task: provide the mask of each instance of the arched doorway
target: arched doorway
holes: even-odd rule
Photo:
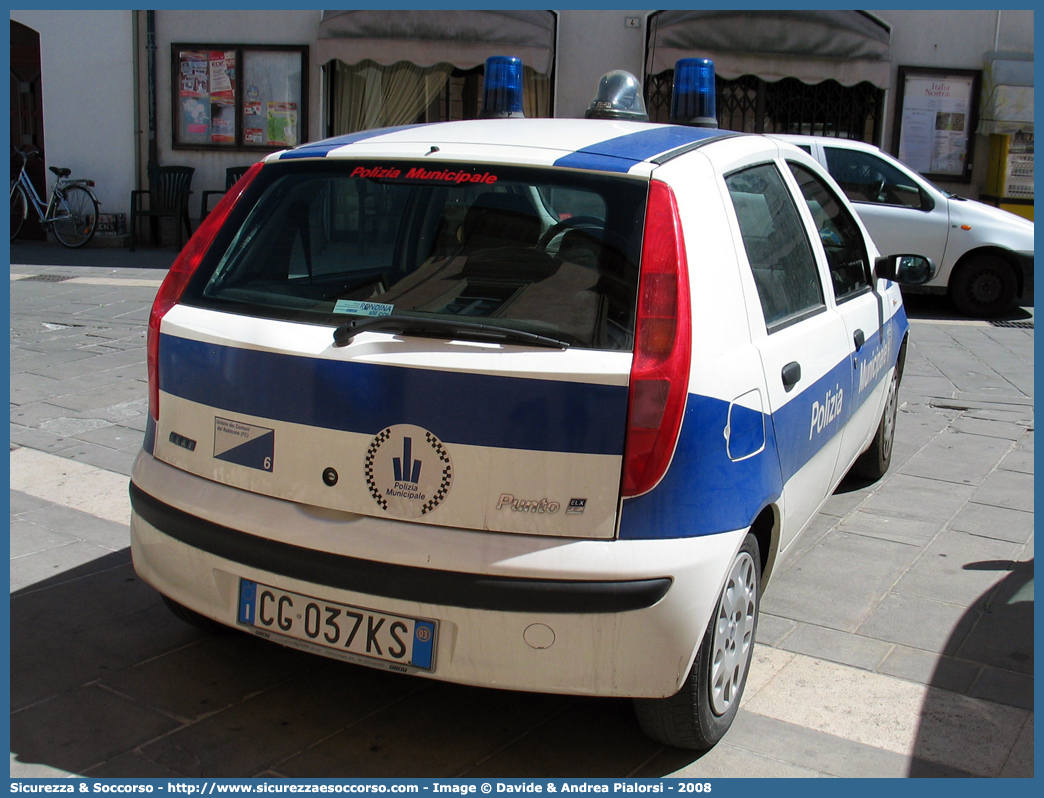
[[[39,33],[15,21],[10,21],[10,66],[11,146],[21,148],[34,147],[43,152],[44,144],[40,48]],[[40,196],[45,196],[46,184],[43,159],[30,159],[27,165],[29,175]],[[30,212],[29,217],[20,237],[44,240],[46,235],[34,214]]]

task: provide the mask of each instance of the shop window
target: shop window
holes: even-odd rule
[[[330,88],[330,113],[327,135],[337,135],[382,127],[477,118],[480,114],[484,65],[463,70],[445,62],[423,68],[405,60],[385,66],[369,59],[350,66],[334,59],[324,68]],[[550,117],[550,79],[525,65],[523,75],[523,111],[527,117]]]
[[[279,149],[296,146],[307,140],[307,80],[308,46],[268,46],[173,44],[172,49],[172,75],[173,145],[175,149]]]

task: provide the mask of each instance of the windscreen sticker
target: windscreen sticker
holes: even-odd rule
[[[445,498],[451,488],[453,471],[448,451],[442,442],[430,432],[414,425],[400,424],[385,429],[372,440],[365,457],[364,472],[369,490],[376,503],[388,514],[402,518],[418,518],[435,510]]]
[[[274,462],[274,430],[222,418],[215,418],[214,447],[214,458],[236,464],[272,473]]]
[[[389,304],[369,302],[353,300],[338,300],[335,304],[334,309],[334,313],[339,314],[349,314],[362,316],[375,317],[389,316],[393,313],[394,305]]]
[[[369,179],[400,179],[426,181],[441,183],[460,184],[466,183],[491,185],[497,182],[498,175],[487,172],[474,172],[463,170],[430,170],[419,167],[410,168],[406,171],[395,167],[374,166],[370,167],[358,166],[351,172],[350,177]]]

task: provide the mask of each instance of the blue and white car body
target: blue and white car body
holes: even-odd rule
[[[150,326],[151,413],[145,445],[132,471],[132,550],[137,573],[172,602],[198,616],[327,656],[455,682],[518,690],[659,699],[677,694],[688,678],[746,539],[757,538],[757,571],[766,578],[892,414],[907,325],[898,285],[871,272],[879,253],[856,222],[867,285],[838,300],[817,203],[804,201],[794,165],[817,178],[851,216],[842,194],[809,155],[766,137],[623,121],[521,119],[436,124],[360,133],[271,155],[232,190],[186,248],[157,298]],[[388,253],[467,241],[472,208],[456,208],[453,191],[470,185],[527,196],[539,242],[421,262],[412,273],[385,275],[347,299],[318,291],[319,269],[340,240],[362,261],[389,240]],[[794,234],[814,265],[814,307],[770,320],[750,251],[762,225],[780,217],[755,190],[765,173],[793,204]],[[510,306],[512,330],[548,336],[550,343],[477,330],[409,329],[409,323],[436,306],[435,321],[495,306],[481,321],[494,326]],[[314,212],[312,194],[294,187],[336,173],[342,181]],[[747,619],[737,680],[741,692],[756,620]],[[595,241],[578,254],[566,250],[565,237],[584,226]],[[293,302],[261,300],[277,281],[295,286]],[[258,276],[266,254],[285,263],[280,274]],[[387,322],[417,292],[402,328]],[[261,210],[280,201],[283,214],[265,222]],[[604,265],[610,243],[621,261],[611,270]],[[713,706],[735,712],[736,693]],[[780,249],[765,229],[766,258]],[[612,202],[631,202],[615,218]],[[463,299],[465,282],[480,296]]]

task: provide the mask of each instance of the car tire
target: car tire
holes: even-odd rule
[[[949,282],[949,293],[952,301],[959,311],[965,315],[978,318],[993,318],[1004,314],[1011,310],[1015,303],[1017,291],[1016,276],[1009,263],[1002,258],[994,255],[980,255],[961,263],[955,270]]]
[[[753,653],[760,600],[761,561],[758,542],[753,534],[748,533],[731,565],[714,614],[702,639],[692,666],[679,692],[666,699],[634,699],[635,712],[642,732],[665,745],[704,752],[714,746],[730,727],[738,710]]]
[[[229,628],[187,607],[162,594],[163,601],[174,616],[180,620],[210,634],[224,634]]]
[[[892,453],[898,404],[899,369],[894,367],[882,416],[870,447],[857,459],[851,470],[857,476],[870,481],[876,481],[883,477],[889,468]]]

